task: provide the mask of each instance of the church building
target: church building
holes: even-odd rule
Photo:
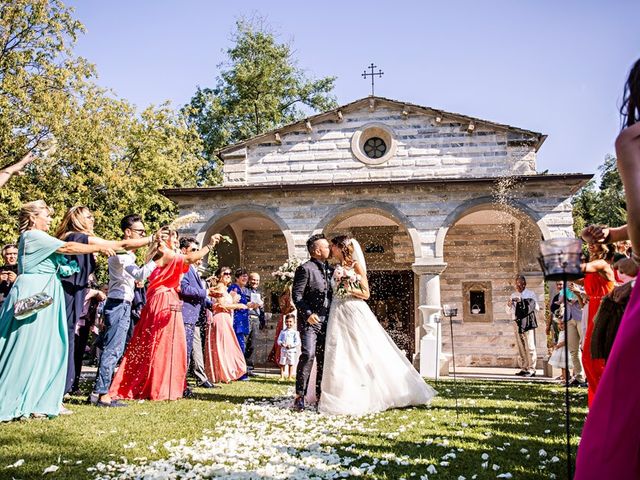
[[[391,99],[370,96],[222,149],[218,154],[223,163],[223,184],[217,187],[168,189],[162,192],[176,203],[182,215],[197,211],[203,219],[188,230],[205,244],[214,232],[232,236],[233,244],[219,247],[220,264],[245,267],[260,273],[264,282],[272,278],[271,273],[290,257],[308,258],[305,243],[310,235],[321,232],[329,237],[347,232],[360,241],[365,253],[371,289],[370,307],[401,349],[425,375],[429,372],[420,348],[442,348],[441,361],[451,352],[450,336],[435,333],[439,307],[445,303],[458,309],[454,318],[456,366],[517,366],[512,322],[506,306],[517,274],[525,274],[529,288],[544,300],[544,282],[537,259],[540,241],[556,237],[573,237],[571,197],[592,177],[586,174],[552,174],[536,172],[536,156],[547,136],[533,131]],[[547,355],[544,325],[535,334],[540,368]]]

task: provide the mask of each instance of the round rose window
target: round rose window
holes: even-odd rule
[[[365,153],[369,158],[376,159],[381,158],[385,154],[387,150],[387,146],[383,139],[376,137],[372,137],[367,140],[364,144],[363,149]]]

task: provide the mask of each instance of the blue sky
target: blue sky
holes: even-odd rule
[[[78,42],[76,52],[97,65],[100,83],[141,108],[168,100],[178,107],[189,101],[197,86],[213,86],[238,16],[263,15],[284,41],[292,42],[299,65],[312,77],[337,76],[335,95],[341,105],[369,95],[370,83],[359,75],[372,60],[386,73],[376,84],[376,95],[447,110],[545,133],[549,136],[538,155],[538,171],[594,173],[607,153],[613,153],[613,143],[620,126],[618,108],[629,67],[640,55],[640,1],[621,0],[417,1],[374,2],[370,1],[326,0],[322,2],[279,1],[147,0],[77,0],[66,2],[77,10],[75,15],[88,29]]]

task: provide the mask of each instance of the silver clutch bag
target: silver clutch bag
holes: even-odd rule
[[[53,298],[45,292],[40,292],[23,299],[17,300],[14,306],[14,316],[18,321],[29,317],[44,309],[53,303]]]

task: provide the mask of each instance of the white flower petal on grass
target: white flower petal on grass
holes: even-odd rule
[[[481,456],[482,460],[487,460],[489,457],[490,456],[486,453],[483,453]]]
[[[43,476],[44,474],[56,472],[59,468],[59,466],[55,465],[51,465],[43,470]]]
[[[546,457],[548,455],[546,451],[544,449],[540,449],[539,452],[538,451],[540,457]]]
[[[430,464],[427,468],[427,472],[430,474],[436,474],[437,472],[437,471],[436,467],[432,464]]]
[[[553,456],[550,460],[552,463],[556,463],[560,461],[560,460],[557,456]]]
[[[505,473],[500,474],[495,478],[500,478],[511,479],[513,477],[511,473],[507,472]]]
[[[493,464],[492,467],[493,470],[496,471],[500,469],[500,466],[496,464]]]
[[[5,467],[6,469],[11,468],[17,468],[21,466],[25,463],[25,461],[24,459],[20,459],[18,460],[12,464]]]

